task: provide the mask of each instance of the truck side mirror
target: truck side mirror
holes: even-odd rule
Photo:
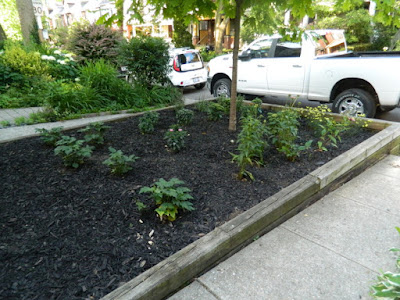
[[[250,60],[251,58],[251,50],[249,49],[242,51],[238,56],[239,59],[242,60]]]

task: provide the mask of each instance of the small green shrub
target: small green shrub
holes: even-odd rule
[[[139,157],[132,155],[128,156],[123,154],[122,150],[117,150],[111,147],[109,147],[109,149],[110,153],[109,158],[102,162],[106,165],[111,169],[111,173],[115,174],[120,175],[124,174],[131,170],[132,168],[130,164],[134,163]]]
[[[208,105],[208,109],[207,113],[208,115],[208,119],[212,121],[216,121],[221,120],[225,113],[224,105],[223,107],[220,103],[217,103],[213,102]]]
[[[230,110],[231,100],[232,99],[225,97],[222,96],[217,98],[217,103],[221,105],[224,109],[224,113],[225,115],[229,115],[230,114]],[[244,98],[241,96],[239,94],[236,100],[236,106],[237,112],[241,112],[245,106],[246,108],[247,106],[248,105],[243,105]]]
[[[10,67],[4,63],[3,62],[1,58],[0,59],[0,92],[5,92],[10,86],[15,85],[22,85],[26,82],[25,76],[20,73],[15,71]]]
[[[10,85],[3,86],[4,89],[0,88],[0,108],[12,108],[27,107],[42,106],[44,103],[47,94],[49,90],[50,84],[44,77],[33,77],[23,76],[23,81],[15,81]]]
[[[29,52],[23,49],[19,44],[15,43],[7,43],[5,46],[5,50],[2,56],[3,63],[14,71],[27,76],[43,76],[48,74],[48,68],[45,63],[42,62],[39,52]]]
[[[262,116],[262,100],[258,98],[256,98],[249,104],[242,107],[241,112],[241,116],[244,117],[250,116],[254,118],[258,118]]]
[[[328,151],[327,147],[330,145],[337,148],[337,143],[341,141],[341,137],[344,133],[349,131],[355,134],[361,127],[368,127],[369,122],[362,119],[362,118],[343,115],[341,120],[336,120],[328,114],[332,111],[325,105],[322,105],[317,107],[308,107],[302,110],[304,116],[307,120],[309,125],[314,131],[319,138],[317,144],[319,151]]]
[[[161,221],[165,219],[169,221],[174,221],[179,209],[190,211],[194,210],[193,204],[189,200],[194,198],[188,193],[192,191],[186,187],[179,186],[185,183],[177,178],[173,178],[168,181],[162,178],[156,182],[150,187],[145,187],[141,188],[140,193],[150,193],[150,195],[153,199],[158,207],[155,211],[157,212],[159,216]]]
[[[176,112],[176,116],[177,124],[182,125],[189,125],[193,120],[194,113],[192,110],[184,108],[181,108],[183,109],[180,109]]]
[[[64,116],[73,113],[79,113],[83,111],[89,112],[107,106],[107,100],[98,93],[95,89],[72,82],[60,82],[56,81],[51,83],[51,87],[48,92],[46,100],[48,106],[52,108],[57,115]]]
[[[5,120],[1,121],[0,120],[0,124],[3,128],[11,126],[11,123],[9,121]]]
[[[149,89],[154,85],[168,83],[169,61],[168,44],[161,38],[144,36],[142,37],[133,38],[128,42],[122,43],[120,49],[120,54],[121,64],[127,66],[132,73],[133,78],[135,78],[135,84],[140,85]]]
[[[81,132],[85,133],[84,139],[88,144],[99,145],[104,144],[104,134],[106,130],[110,128],[111,127],[103,124],[105,123],[101,122],[94,122],[84,128],[79,130],[79,132]]]
[[[233,157],[233,161],[236,161],[239,167],[238,179],[243,179],[244,175],[248,177],[252,180],[254,180],[252,173],[246,170],[247,166],[255,164],[258,165],[263,165],[263,160],[264,150],[267,145],[266,137],[267,131],[265,121],[263,123],[260,119],[249,116],[241,120],[242,128],[237,141],[239,154],[231,154]]]
[[[42,61],[46,64],[48,68],[48,72],[52,77],[56,79],[71,80],[75,80],[78,76],[78,64],[73,58],[71,53],[65,53],[60,50],[49,50],[45,52],[47,53],[41,55]]]
[[[169,149],[174,152],[178,152],[182,150],[185,146],[185,139],[187,135],[187,132],[177,126],[172,126],[172,128],[168,129],[164,136],[164,141],[165,139],[168,149]]]
[[[208,113],[209,107],[210,102],[205,100],[200,100],[202,101],[198,101],[195,105],[196,109],[201,112]]]
[[[144,134],[148,134],[154,132],[155,127],[157,124],[159,120],[159,113],[154,111],[150,111],[152,112],[147,112],[140,117],[138,126],[141,133]]]
[[[27,118],[22,116],[20,117],[18,117],[14,119],[14,121],[15,125],[19,126],[27,124]]]
[[[276,112],[268,114],[268,119],[267,124],[268,134],[270,138],[272,143],[276,148],[280,152],[284,154],[288,160],[293,161],[298,157],[299,157],[301,152],[307,149],[311,146],[312,141],[308,141],[303,145],[298,145],[296,141],[298,134],[299,121],[300,113],[295,110],[290,108],[286,108],[286,109]]]
[[[76,23],[76,25],[72,27],[68,41],[67,48],[76,55],[77,61],[80,62],[87,60],[94,61],[101,59],[106,60],[113,64],[117,64],[118,50],[119,44],[123,39],[121,31],[115,31],[110,28],[101,25],[82,23]]]
[[[85,159],[91,157],[92,151],[94,147],[86,145],[84,146],[85,140],[77,140],[76,138],[67,136],[62,136],[60,140],[56,142],[56,146],[57,146],[54,150],[55,155],[61,156],[65,166],[69,167],[78,168],[82,164],[83,164]]]
[[[49,130],[48,130],[44,128],[38,128],[34,130],[39,133],[40,133],[41,139],[44,143],[50,146],[55,146],[57,141],[58,141],[61,139],[61,135],[63,128],[64,127],[56,127]]]
[[[208,62],[212,59],[218,56],[218,54],[214,51],[200,51],[202,57],[205,62]]]
[[[80,76],[80,83],[85,86],[92,88],[100,95],[109,102],[115,101],[114,102],[120,105],[117,110],[132,106],[136,104],[137,94],[129,83],[118,78],[116,69],[108,62],[103,59],[93,62],[89,61],[84,65],[79,68]]]

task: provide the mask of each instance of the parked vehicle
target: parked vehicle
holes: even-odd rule
[[[399,75],[400,63],[400,52],[348,52],[343,30],[316,30],[304,32],[300,42],[284,40],[280,35],[275,35],[261,38],[253,42],[240,53],[238,63],[238,73],[237,92],[254,97],[268,96],[285,99],[292,97],[325,103],[333,103],[333,112],[374,117],[377,109],[387,111],[396,108],[399,104],[400,94]],[[208,87],[214,96],[230,96],[232,76],[232,55],[224,55],[212,59],[208,65]]]
[[[202,89],[206,85],[207,77],[207,72],[204,65],[203,60],[198,50],[191,49],[187,48],[178,48],[170,50],[170,62],[171,70],[168,76],[170,80],[174,86],[182,87],[193,86],[197,89]]]

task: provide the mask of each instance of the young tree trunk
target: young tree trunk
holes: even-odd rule
[[[219,0],[218,2],[218,6],[217,10],[215,14],[215,52],[219,54],[222,53],[224,39],[224,35],[226,28],[227,25],[230,19],[228,19],[230,18],[225,16],[223,20],[222,17],[222,12],[224,8],[223,4],[223,0]]]
[[[6,40],[7,38],[5,31],[3,29],[1,23],[0,26],[0,42]]]
[[[16,3],[19,16],[20,20],[22,34],[25,46],[31,43],[31,35],[34,34],[35,25],[36,21],[33,9],[33,5],[31,0],[16,0]]]
[[[229,131],[236,131],[237,122],[236,115],[236,111],[237,89],[237,75],[238,55],[239,45],[240,31],[241,9],[242,4],[244,0],[236,0],[236,11],[234,27],[234,38],[233,61],[232,79],[231,90],[230,112],[229,123]]]

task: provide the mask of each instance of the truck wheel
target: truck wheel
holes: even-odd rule
[[[339,94],[333,102],[332,110],[334,113],[347,114],[351,116],[364,115],[369,118],[374,118],[376,111],[376,104],[372,95],[365,91],[360,89],[349,89]]]
[[[217,80],[218,81],[214,84],[213,91],[213,96],[216,97],[220,97],[220,96],[229,98],[231,95],[231,82],[230,80],[226,78],[224,78]]]
[[[195,85],[194,85],[196,89],[200,90],[204,88],[206,84],[207,83],[200,83]]]

